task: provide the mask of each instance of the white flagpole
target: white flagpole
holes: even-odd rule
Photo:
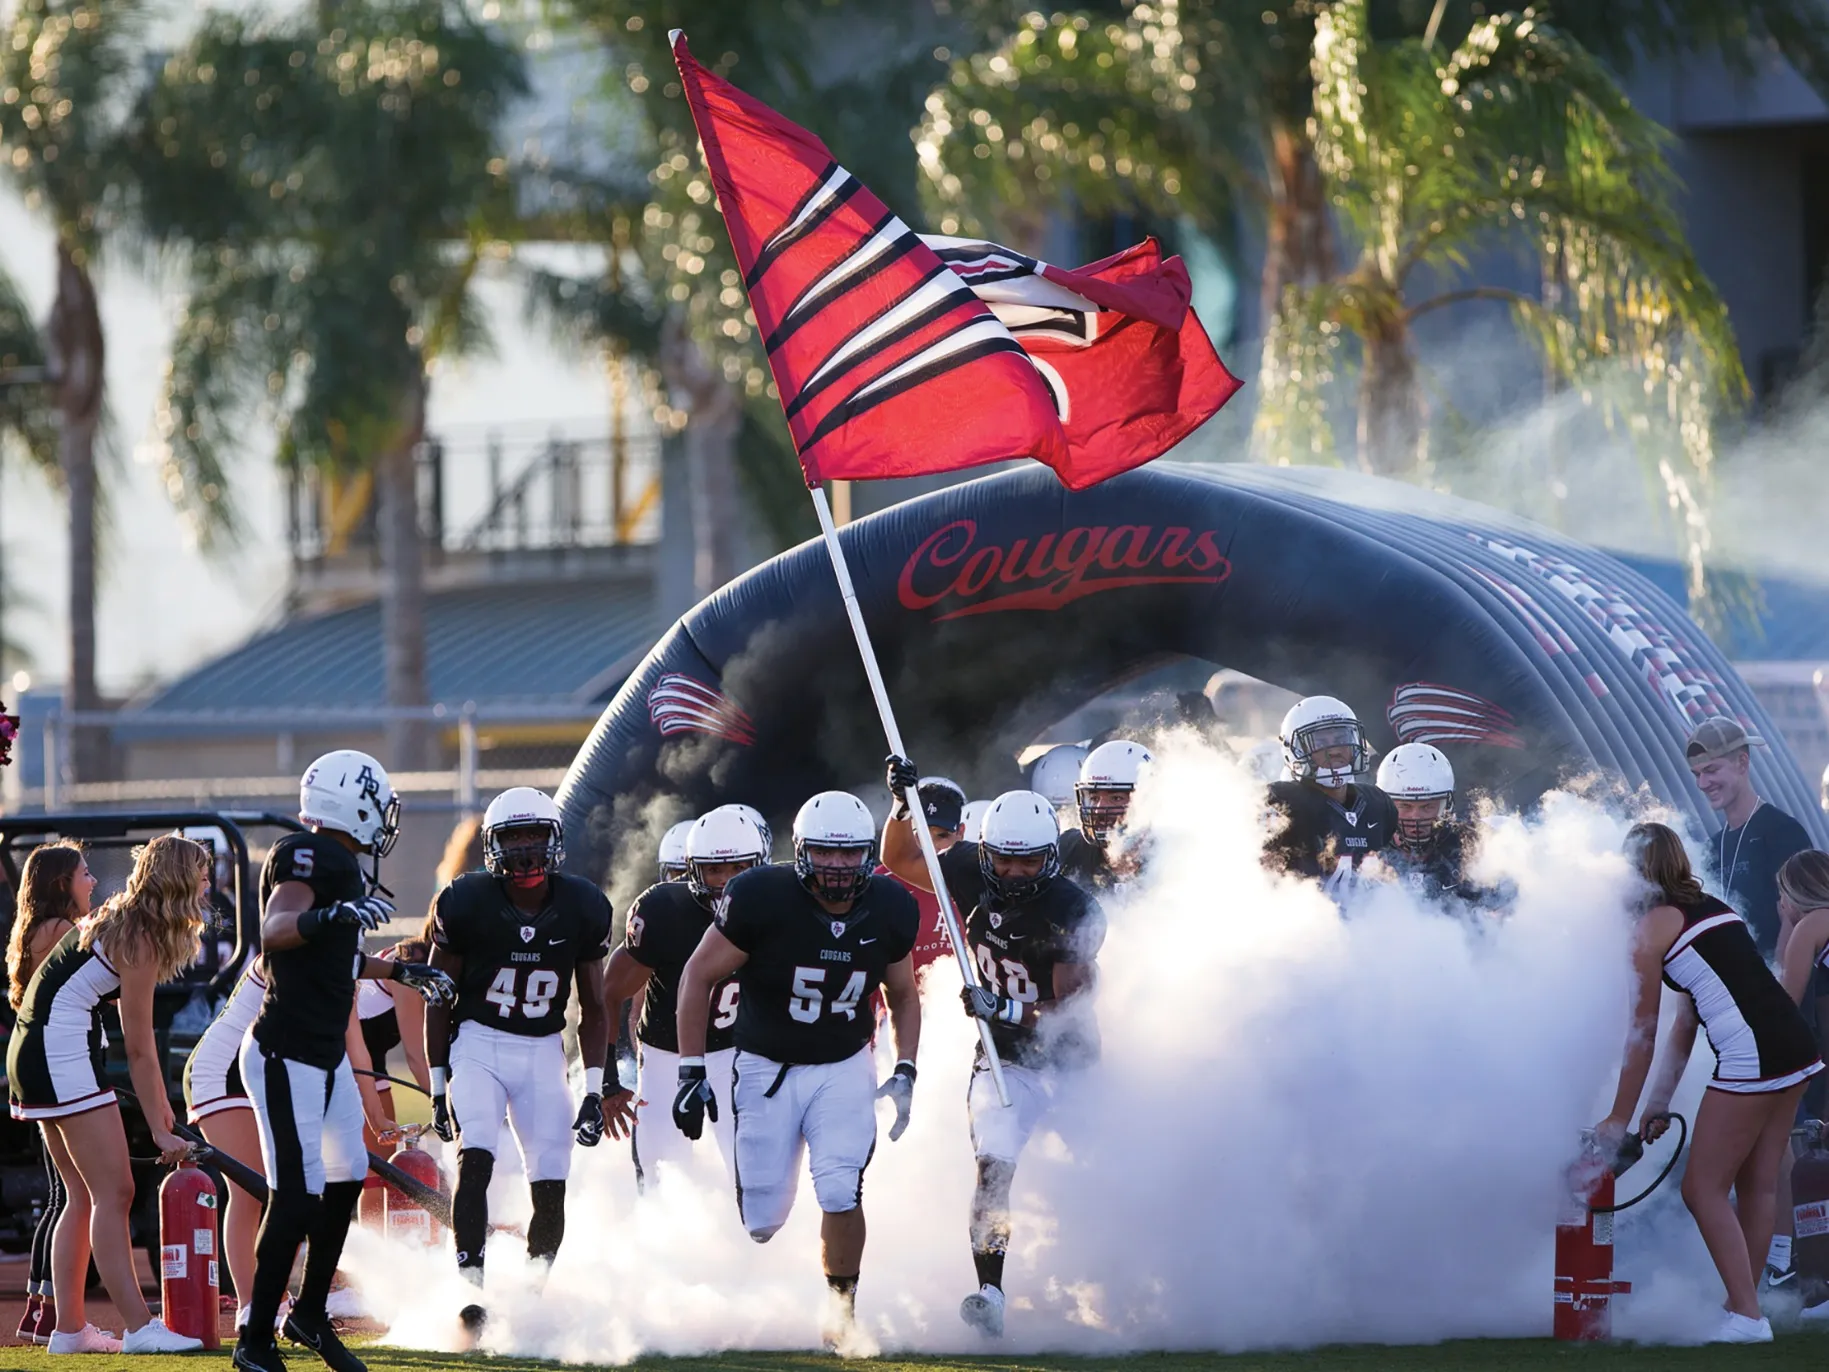
[[[814,485],[810,492],[852,629],[891,751],[901,757],[907,754],[880,671],[823,487]],[[915,833],[941,914],[955,951],[965,985],[979,986],[977,970],[967,947],[956,911],[945,884],[936,850],[918,796],[911,798],[911,829]],[[989,1024],[980,1018],[977,1023],[985,1058],[1001,1103],[1007,1108],[1011,1101]]]

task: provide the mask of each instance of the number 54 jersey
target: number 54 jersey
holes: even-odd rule
[[[536,1038],[562,1032],[576,965],[605,957],[612,916],[608,900],[592,882],[563,872],[550,875],[546,905],[532,916],[511,903],[500,881],[484,871],[458,877],[438,895],[434,906],[432,944],[463,959],[452,1025],[472,1021],[502,1031]]]
[[[911,893],[888,876],[871,876],[862,895],[843,917],[829,914],[804,887],[791,865],[758,867],[740,874],[728,884],[717,908],[717,925],[724,937],[749,956],[734,977],[740,989],[734,1035],[736,1048],[787,1065],[837,1063],[854,1055],[869,1042],[876,1028],[871,999],[887,969],[909,956],[919,933],[920,911]]]

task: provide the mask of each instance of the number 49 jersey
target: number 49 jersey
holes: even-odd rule
[[[854,1055],[869,1042],[876,1026],[870,1000],[887,970],[908,956],[919,934],[919,909],[912,895],[890,877],[874,876],[845,916],[830,915],[807,891],[790,865],[757,867],[736,876],[725,889],[715,917],[722,935],[749,956],[734,978],[740,987],[734,1046],[780,1063],[800,1065],[840,1062]]]
[[[438,895],[434,908],[432,943],[462,960],[453,1025],[471,1020],[505,1032],[537,1038],[562,1032],[576,965],[605,957],[612,916],[608,900],[593,883],[566,873],[550,875],[547,903],[535,916],[526,914],[511,903],[500,881],[484,871],[458,877]]]

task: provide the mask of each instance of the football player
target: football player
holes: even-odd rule
[[[687,838],[687,879],[658,884],[643,892],[629,911],[624,942],[612,954],[606,970],[606,995],[611,1004],[642,996],[638,1038],[640,1062],[632,1149],[638,1185],[644,1189],[657,1177],[656,1164],[683,1159],[689,1144],[669,1119],[679,1076],[679,1053],[675,1013],[681,974],[712,920],[713,909],[731,878],[766,861],[766,842],[740,806],[717,808],[695,822]],[[737,1016],[738,987],[733,979],[715,987],[705,1049],[707,1076],[715,1095],[714,1131],[728,1167],[732,1160],[729,1090],[736,1055],[732,1035]]]
[[[943,854],[965,836],[964,810],[966,805],[964,792],[957,784],[943,776],[919,779],[915,790],[937,853]],[[913,955],[916,972],[936,961],[953,955],[953,946],[935,896],[925,887],[902,882],[915,898],[921,915],[921,930]],[[907,818],[907,805],[898,798],[893,815]],[[886,865],[880,864],[875,871],[902,881]]]
[[[1059,851],[1062,872],[1075,880],[1096,889],[1105,889],[1134,876],[1139,868],[1138,835],[1127,826],[1131,800],[1145,767],[1154,760],[1148,750],[1134,741],[1114,739],[1095,747],[1083,761],[1074,791],[1080,828],[1060,834]]]
[[[695,1140],[718,1107],[704,1061],[713,990],[734,976],[739,989],[735,1030],[734,1141],[740,1218],[753,1240],[766,1243],[785,1223],[794,1204],[801,1153],[806,1152],[822,1222],[823,1264],[832,1301],[825,1339],[834,1350],[847,1345],[855,1323],[855,1298],[865,1237],[861,1186],[876,1138],[875,1097],[889,1097],[897,1113],[889,1138],[898,1140],[908,1124],[920,1027],[920,1003],[911,958],[920,918],[912,895],[893,880],[873,874],[877,845],[874,821],[860,799],[846,792],[826,791],[809,799],[794,819],[794,865],[760,866],[736,876],[726,888],[716,918],[683,970],[678,999],[679,1082],[673,1108],[680,1131]],[[879,1090],[870,1049],[876,1022],[869,1005],[879,984],[885,990],[898,1062]]]
[[[1397,877],[1426,899],[1450,898],[1471,903],[1486,903],[1490,894],[1468,881],[1465,868],[1472,856],[1472,827],[1453,817],[1455,779],[1451,763],[1441,751],[1423,742],[1398,745],[1380,761],[1376,785],[1391,798],[1397,817],[1396,830],[1382,857]]]
[[[1087,1067],[1099,1056],[1099,1037],[1089,1002],[1106,925],[1097,900],[1061,872],[1061,845],[1054,810],[1045,796],[1025,790],[999,795],[984,815],[978,842],[956,844],[941,860],[942,874],[959,909],[966,912],[964,934],[983,985],[962,988],[966,1011],[989,1023],[1012,1104],[1003,1107],[980,1048],[967,1098],[978,1171],[970,1218],[970,1242],[980,1288],[961,1303],[961,1318],[990,1337],[1004,1332],[1003,1272],[1010,1235],[1010,1195],[1018,1156],[1053,1101],[1061,1073]],[[885,858],[905,879],[926,885],[925,867],[906,819],[892,819],[885,832]]]
[[[1272,868],[1321,879],[1332,891],[1343,891],[1365,858],[1388,847],[1397,831],[1397,812],[1389,797],[1375,786],[1355,780],[1369,768],[1372,749],[1351,707],[1334,697],[1316,696],[1302,699],[1287,711],[1280,730],[1285,766],[1292,780],[1272,782],[1267,790],[1272,812],[1272,832],[1265,846],[1265,863]]]
[[[552,799],[533,788],[515,787],[494,798],[483,815],[484,870],[463,875],[438,894],[433,908],[432,961],[458,985],[455,1006],[426,1014],[426,1055],[432,1078],[434,1129],[442,1140],[459,1140],[458,1173],[451,1210],[458,1269],[480,1287],[488,1225],[487,1195],[506,1114],[523,1159],[533,1201],[526,1242],[529,1257],[551,1265],[563,1238],[565,1188],[574,1143],[592,1148],[606,1132],[622,1137],[631,1093],[619,1090],[605,1100],[603,1079],[610,1029],[602,976],[611,922],[609,901],[591,881],[558,870],[564,857],[561,814]],[[574,1114],[562,1031],[573,984],[580,1002],[579,1049],[584,1068],[584,1097]],[[460,1315],[467,1329],[475,1333],[485,1317],[482,1307],[470,1304]]]
[[[273,1338],[276,1318],[301,1243],[308,1249],[298,1296],[284,1325],[287,1336],[317,1353],[336,1372],[364,1372],[364,1364],[340,1343],[324,1308],[367,1168],[363,1105],[344,1047],[359,978],[396,979],[418,991],[431,1004],[448,1003],[455,990],[449,978],[427,965],[364,955],[362,937],[388,920],[393,905],[369,891],[378,884],[378,865],[397,839],[399,804],[383,767],[366,753],[342,749],[316,759],[301,778],[300,818],[310,831],[281,837],[269,854],[261,879],[261,949],[267,984],[239,1057],[242,1083],[255,1113],[269,1196],[256,1241],[253,1291],[231,1362],[247,1372],[284,1372]],[[357,855],[371,854],[371,872],[363,873]]]

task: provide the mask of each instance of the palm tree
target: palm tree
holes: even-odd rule
[[[717,0],[552,0],[555,14],[604,48],[615,71],[617,109],[632,107],[643,125],[638,164],[617,175],[554,168],[550,194],[568,213],[549,216],[546,231],[602,243],[608,251],[606,275],[592,283],[533,273],[535,311],[582,341],[623,350],[659,373],[661,427],[679,434],[691,496],[698,593],[707,595],[735,573],[738,490],[745,491],[784,544],[810,533],[811,519],[727,237],[719,227],[667,39],[669,27],[683,28],[701,59],[786,116],[818,132],[845,166],[906,218],[919,208],[913,145],[904,137],[941,65],[932,53],[941,24],[931,4],[836,0],[813,6],[756,6]]]
[[[23,454],[29,466],[55,483],[60,477],[57,427],[46,384],[47,371],[44,340],[12,278],[0,264],[0,458],[12,450]],[[8,665],[29,665],[29,657],[10,629],[0,625],[0,672]],[[12,611],[23,599],[10,580],[0,575],[0,612]]]
[[[56,296],[42,338],[58,423],[58,471],[69,508],[68,601],[69,665],[65,707],[76,712],[95,711],[102,705],[96,683],[96,542],[98,499],[96,452],[105,414],[105,341],[92,272],[105,239],[122,226],[121,210],[134,179],[133,167],[124,154],[122,115],[138,82],[145,5],[139,0],[18,0],[10,28],[0,40],[0,168],[55,231]],[[106,737],[91,727],[73,732],[73,771],[78,778],[97,778],[106,767]]]
[[[1725,309],[1691,255],[1673,204],[1674,180],[1662,154],[1668,135],[1633,109],[1599,61],[1549,26],[1514,13],[1482,22],[1448,55],[1418,39],[1376,44],[1367,30],[1365,0],[1341,0],[1316,21],[1311,142],[1333,209],[1358,256],[1344,275],[1305,290],[1291,287],[1267,349],[1259,432],[1273,431],[1314,394],[1300,375],[1351,336],[1359,345],[1358,458],[1365,470],[1414,475],[1425,465],[1427,432],[1413,334],[1416,321],[1435,311],[1486,300],[1507,304],[1557,377],[1569,382],[1615,359],[1641,375],[1686,432],[1693,422],[1705,434],[1713,406],[1737,402],[1746,386]],[[1477,246],[1510,238],[1572,287],[1561,310],[1517,291],[1483,284],[1418,292],[1419,279],[1453,277]],[[1708,454],[1689,448],[1693,476],[1706,477]]]
[[[272,24],[212,14],[184,50],[169,60],[137,123],[142,153],[160,169],[142,197],[146,225],[156,240],[184,249],[192,292],[174,341],[160,408],[173,473],[215,474],[257,408],[278,420],[281,463],[374,480],[383,582],[381,608],[387,703],[410,708],[427,704],[423,564],[415,474],[431,367],[486,344],[471,284],[512,223],[512,185],[495,130],[503,108],[526,90],[520,57],[496,34],[439,0],[350,0]],[[426,730],[418,721],[395,720],[389,726],[389,765],[407,769],[428,765]]]

